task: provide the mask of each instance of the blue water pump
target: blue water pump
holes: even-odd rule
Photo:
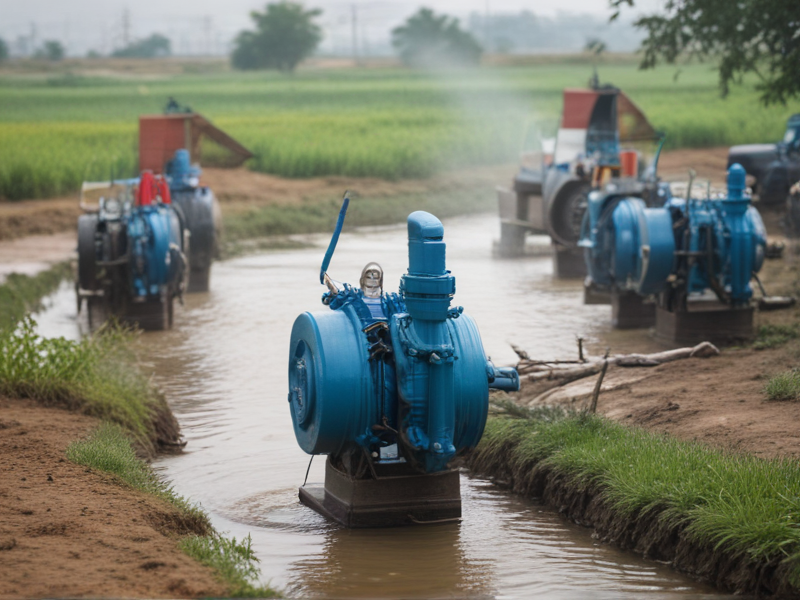
[[[658,305],[673,312],[686,309],[687,300],[711,290],[720,302],[730,308],[748,307],[753,293],[749,282],[762,266],[766,242],[766,232],[760,215],[745,192],[745,170],[735,163],[728,171],[726,196],[718,198],[684,199],[668,196],[662,208],[647,208],[642,200],[610,194],[591,194],[584,223],[581,242],[591,279],[598,286],[620,290],[628,290],[643,296],[658,295]]]
[[[330,285],[322,301],[333,310],[302,313],[295,321],[291,335],[289,365],[289,401],[297,442],[306,453],[341,457],[340,468],[355,464],[352,457],[366,457],[374,474],[377,465],[402,462],[412,464],[419,473],[434,473],[446,470],[449,462],[459,453],[478,444],[487,418],[489,388],[518,390],[520,381],[514,368],[496,368],[486,357],[476,323],[459,307],[450,307],[455,290],[455,279],[445,267],[444,227],[434,215],[419,211],[408,216],[408,271],[401,279],[399,294],[380,294],[378,298],[366,297],[363,290],[344,284],[340,290],[325,274],[348,205],[346,200],[320,277]]]
[[[183,250],[183,235],[179,217],[170,204],[166,181],[155,177],[148,171],[139,178],[121,182],[126,190],[120,195],[101,198],[97,208],[78,218],[78,252],[79,256],[77,289],[79,305],[87,301],[90,323],[111,314],[135,323],[146,329],[164,329],[171,326],[173,299],[181,294],[186,266],[186,259]]]
[[[200,167],[191,163],[189,151],[185,149],[178,149],[171,160],[166,164],[165,173],[169,184],[173,207],[179,215],[184,227],[191,233],[188,256],[190,267],[187,292],[204,292],[209,290],[211,265],[217,253],[218,238],[221,227],[221,214],[215,194],[209,187],[200,185],[199,179],[202,173]]]

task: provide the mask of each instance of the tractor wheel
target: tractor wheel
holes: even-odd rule
[[[501,231],[500,242],[498,250],[501,257],[509,258],[522,256],[524,252],[525,238],[527,229],[523,226],[507,223],[501,223]]]
[[[187,293],[208,292],[210,287],[210,274],[211,266],[209,265],[204,269],[191,269],[189,277],[189,282],[187,288]]]
[[[576,245],[580,237],[583,220],[588,204],[588,195],[590,190],[589,186],[580,186],[574,188],[566,197],[563,204],[563,208],[559,212],[559,226],[558,230],[563,237],[565,242]]]
[[[80,215],[78,221],[78,281],[81,289],[89,291],[95,291],[97,287],[96,247],[95,240],[98,222],[98,216],[94,214]]]
[[[789,195],[787,199],[787,213],[786,222],[789,236],[796,238],[800,236],[800,189],[796,192]]]

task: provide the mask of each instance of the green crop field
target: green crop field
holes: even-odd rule
[[[289,76],[270,73],[227,73],[139,78],[86,78],[74,76],[0,76],[0,198],[13,199],[46,197],[75,191],[82,181],[135,175],[137,163],[137,116],[160,112],[169,95],[201,112],[256,153],[248,168],[289,177],[305,177],[330,175],[371,176],[392,179],[427,176],[442,170],[515,161],[524,144],[530,123],[540,122],[554,132],[564,87],[585,87],[592,71],[589,64],[555,63],[532,66],[494,67],[442,76],[399,69],[312,70]],[[751,83],[735,88],[726,100],[719,97],[716,72],[707,64],[684,67],[676,81],[674,67],[642,72],[632,64],[614,64],[600,67],[601,80],[619,86],[643,109],[657,129],[667,131],[668,147],[703,147],[780,139],[788,115],[800,111],[800,103],[784,107],[762,108]]]

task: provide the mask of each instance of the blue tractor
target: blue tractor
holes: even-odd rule
[[[221,225],[221,216],[218,202],[211,189],[200,184],[201,171],[198,164],[202,157],[204,144],[211,141],[217,148],[216,162],[219,166],[236,167],[253,156],[251,152],[200,114],[170,98],[163,114],[139,116],[139,167],[141,171],[149,170],[156,174],[163,174],[168,180],[174,208],[178,213],[185,228],[192,235],[187,255],[191,266],[186,292],[204,292],[209,290],[210,273],[212,261],[218,253]]]
[[[669,341],[682,342],[710,341],[723,342],[752,338],[753,332],[753,293],[751,282],[761,268],[765,256],[766,232],[760,215],[745,192],[745,170],[736,163],[728,171],[727,193],[719,197],[693,198],[690,190],[685,199],[672,197],[665,186],[660,189],[666,203],[661,208],[648,208],[641,199],[618,194],[591,194],[580,240],[592,284],[611,290],[618,299],[614,309],[622,318],[627,309],[624,299],[630,296],[652,298],[657,336]]]
[[[753,186],[762,204],[779,205],[786,202],[790,187],[800,179],[800,112],[789,117],[783,139],[779,143],[739,145],[730,148],[728,158],[728,166],[739,163],[752,179]]]
[[[495,367],[485,355],[477,325],[460,307],[450,307],[456,280],[446,268],[442,223],[433,215],[419,211],[408,216],[409,271],[401,279],[399,293],[383,293],[381,268],[373,262],[365,266],[360,288],[334,283],[326,273],[347,206],[347,199],[321,271],[321,279],[330,289],[322,298],[329,310],[302,313],[293,324],[289,352],[289,403],[297,441],[308,455],[327,454],[325,487],[305,486],[299,490],[302,503],[349,527],[390,526],[459,519],[461,511],[458,471],[450,467],[453,459],[479,442],[487,419],[489,388],[516,390],[520,386],[516,370]]]
[[[86,303],[90,326],[97,326],[111,315],[147,330],[162,330],[172,327],[174,301],[184,290],[188,264],[184,249],[187,236],[178,215],[171,204],[168,183],[162,178],[145,171],[140,178],[121,182],[111,186],[111,194],[101,196],[97,205],[88,207],[82,200],[82,206],[87,213],[78,218],[78,275],[76,285],[79,312]]]

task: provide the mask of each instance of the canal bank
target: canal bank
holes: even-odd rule
[[[15,274],[0,286],[0,297],[3,301],[0,325],[0,453],[4,458],[0,467],[0,598],[106,596],[133,597],[275,596],[273,589],[252,585],[258,569],[248,543],[219,536],[202,510],[173,491],[144,460],[181,449],[180,427],[165,399],[142,370],[133,348],[136,334],[110,326],[85,339],[44,338],[35,333],[36,323],[23,312],[42,306],[40,297],[62,280],[66,266],[60,265],[31,277]]]
[[[4,458],[0,478],[0,598],[81,597],[195,597],[224,595],[227,587],[217,579],[213,570],[192,559],[178,548],[177,540],[184,536],[208,533],[196,524],[187,523],[177,508],[164,500],[121,483],[120,479],[99,469],[77,464],[66,458],[69,445],[89,437],[101,423],[99,419],[61,409],[44,407],[38,402],[0,397],[0,452]]]
[[[497,416],[490,420],[481,443],[465,462],[473,472],[527,497],[556,508],[569,520],[593,529],[598,539],[710,583],[721,590],[740,594],[786,598],[800,598],[800,538],[797,533],[797,498],[800,493],[800,468],[793,459],[759,459],[749,455],[724,452],[699,443],[685,442],[615,423],[600,416],[584,414],[559,414],[552,409],[515,410],[513,416]]]

